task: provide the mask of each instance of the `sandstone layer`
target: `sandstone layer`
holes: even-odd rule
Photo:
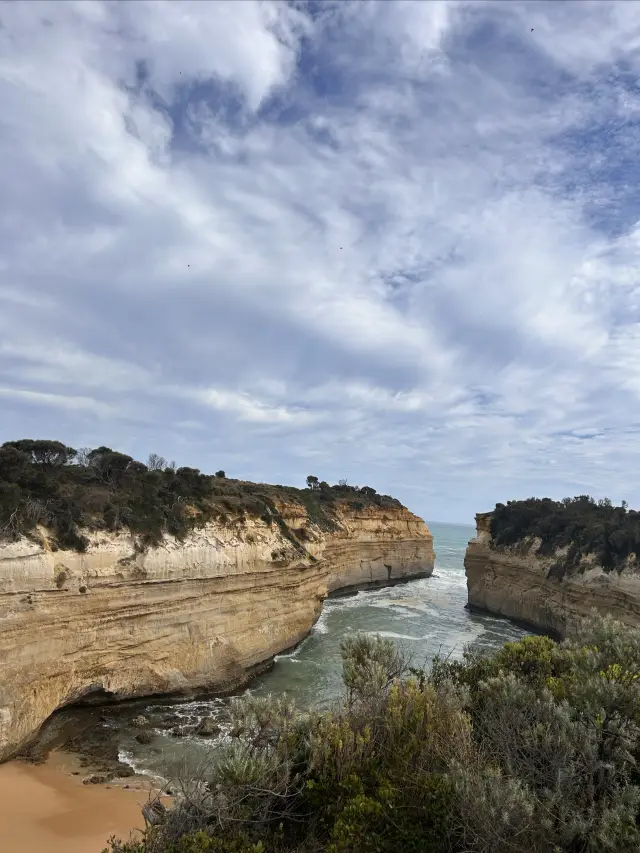
[[[549,569],[557,558],[537,556],[537,542],[532,542],[526,554],[517,553],[517,549],[496,548],[491,539],[490,526],[491,513],[476,514],[477,536],[469,542],[464,560],[467,582],[469,607],[517,620],[559,638],[572,633],[580,621],[595,609],[602,614],[609,614],[626,624],[636,627],[640,625],[640,575],[630,571],[606,573],[600,566],[592,566],[582,573],[558,579],[548,577]]]
[[[341,588],[388,584],[431,574],[434,561],[432,536],[424,522],[404,508],[367,507],[358,511],[346,505],[334,508],[335,530],[326,533],[311,521],[301,505],[279,506],[281,524],[269,524],[258,517],[205,525],[181,542],[166,536],[160,545],[140,554],[131,535],[90,534],[87,552],[52,550],[47,530],[40,527],[33,537],[0,544],[0,761],[10,757],[35,735],[44,721],[58,708],[80,700],[116,700],[156,694],[230,689],[241,685],[257,667],[305,637],[318,617],[326,594]]]

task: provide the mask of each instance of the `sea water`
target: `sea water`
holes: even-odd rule
[[[492,649],[526,633],[507,620],[470,612],[465,608],[467,596],[463,559],[467,543],[475,534],[475,528],[465,525],[430,523],[436,555],[435,569],[431,577],[387,588],[359,592],[352,596],[327,600],[318,621],[307,638],[291,653],[278,656],[272,669],[252,682],[247,691],[254,695],[286,693],[300,709],[327,706],[341,695],[340,643],[345,636],[356,631],[380,635],[396,642],[416,667],[426,667],[437,652],[458,659],[466,646]],[[226,738],[225,707],[230,699],[214,698],[165,704],[154,702],[131,713],[147,715],[154,730],[154,742],[144,747],[135,741],[135,731],[123,719],[122,710],[112,719],[107,709],[105,724],[118,730],[120,756],[139,772],[166,777],[180,764],[197,762],[220,741],[201,737],[192,732],[203,717],[214,716],[222,726],[221,738]],[[176,729],[185,735],[175,738]]]

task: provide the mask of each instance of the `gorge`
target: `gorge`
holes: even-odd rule
[[[58,548],[50,528],[38,523],[30,533],[0,542],[0,761],[12,756],[35,736],[43,722],[58,708],[83,700],[107,701],[173,693],[187,694],[235,689],[280,652],[296,645],[311,629],[329,592],[391,584],[430,575],[434,564],[433,539],[425,523],[393,499],[353,500],[354,495],[337,494],[320,514],[305,492],[289,489],[285,501],[269,497],[272,516],[236,508],[189,530],[181,539],[165,532],[157,544],[143,548],[131,530],[83,530],[84,549]],[[251,484],[254,492],[270,488]]]

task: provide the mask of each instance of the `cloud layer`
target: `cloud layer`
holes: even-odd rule
[[[473,514],[507,498],[589,492],[640,505],[635,475],[640,417],[640,207],[637,190],[640,147],[640,7],[639,3],[372,2],[34,2],[3,4],[0,21],[0,439],[51,436],[77,446],[106,444],[144,459],[151,450],[186,464],[252,479],[301,484],[309,472],[334,482],[342,477],[392,493],[430,520],[471,521]]]

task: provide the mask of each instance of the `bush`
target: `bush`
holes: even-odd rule
[[[230,708],[232,740],[209,764],[170,784],[181,792],[163,822],[149,829],[141,848],[111,845],[111,853],[199,853],[204,850],[275,853],[462,853],[631,853],[640,849],[640,780],[637,764],[640,746],[640,632],[599,616],[585,623],[576,638],[557,645],[546,637],[528,637],[488,656],[466,651],[461,662],[436,659],[430,672],[411,669],[389,640],[355,635],[342,645],[346,699],[331,712],[297,715],[286,698],[235,699]]]

